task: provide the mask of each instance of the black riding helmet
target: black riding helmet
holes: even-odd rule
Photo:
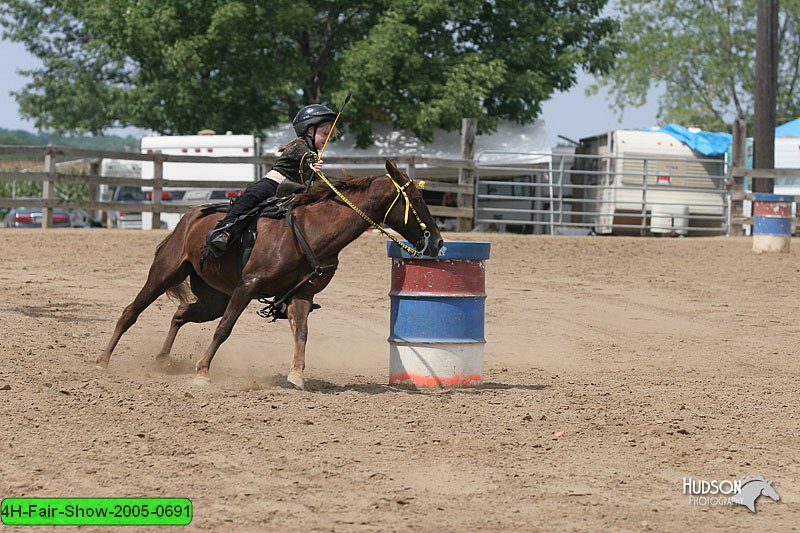
[[[326,122],[333,122],[338,114],[323,104],[311,104],[302,108],[295,117],[292,123],[296,134],[300,137],[306,136],[307,129],[311,126],[317,126]]]

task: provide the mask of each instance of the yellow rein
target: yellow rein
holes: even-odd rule
[[[347,198],[332,184],[322,172],[317,172],[317,174],[324,182],[339,198],[362,218],[366,222],[371,226],[375,227],[411,255],[420,257],[423,253],[404,243],[388,232],[379,224],[374,221]],[[401,186],[388,174],[386,174],[399,192],[388,209],[384,217],[383,223],[385,223],[389,213],[394,206],[398,199],[402,195],[406,203],[404,218],[404,223],[408,223],[408,217],[409,209],[412,211],[422,231],[426,232],[427,226],[421,219],[411,203],[405,189],[411,182],[410,181]]]

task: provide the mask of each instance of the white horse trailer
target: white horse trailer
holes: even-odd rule
[[[774,165],[776,169],[800,169],[800,137],[780,137],[775,139]],[[796,197],[800,197],[800,170],[797,177],[775,178],[773,186],[773,194],[788,195]],[[791,209],[792,219],[797,216],[797,201],[793,201]],[[793,224],[792,234],[796,234],[797,229]]]
[[[775,139],[774,165],[776,169],[800,169],[800,137],[780,137]],[[800,196],[800,174],[798,177],[784,178],[776,178],[774,181],[774,194]]]
[[[578,160],[582,167],[577,181],[583,192],[582,202],[585,221],[593,225],[596,233],[643,233],[685,235],[691,232],[724,232],[727,201],[725,187],[724,158],[703,156],[667,133],[652,131],[617,130],[601,135],[582,139],[575,155],[591,156]]]
[[[204,134],[180,136],[148,136],[141,139],[141,152],[150,154],[159,153],[174,155],[221,157],[232,156],[247,157],[260,155],[260,141],[253,135],[229,135]],[[163,166],[163,179],[178,180],[257,181],[261,176],[259,166],[246,163],[217,163],[211,164],[166,162]],[[163,203],[178,203],[188,205],[200,205],[206,203],[226,200],[239,194],[242,189],[232,188],[193,188],[188,183],[187,186],[164,188],[162,199]],[[161,219],[171,231],[183,215],[176,213],[161,213]],[[154,176],[154,164],[150,162],[142,162],[142,179],[152,180]],[[152,213],[144,212],[142,218],[142,229],[152,229]],[[143,191],[152,195],[152,186],[144,186]]]

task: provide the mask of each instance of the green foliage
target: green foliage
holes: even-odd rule
[[[37,127],[62,132],[100,132],[113,127],[133,126],[168,134],[189,134],[203,128],[255,133],[291,118],[302,105],[321,101],[337,108],[348,88],[355,93],[345,119],[363,145],[371,136],[371,120],[390,120],[428,139],[434,127],[458,129],[462,117],[478,117],[480,131],[491,130],[500,118],[530,123],[540,112],[543,100],[574,85],[577,69],[603,74],[611,65],[617,46],[613,38],[617,23],[600,15],[608,0],[376,0],[26,0],[10,0],[0,4],[0,19],[7,37],[22,43],[43,62],[43,68],[25,72],[31,81],[16,95],[23,116],[34,120]]]
[[[590,90],[595,93],[599,87],[610,86],[614,108],[621,112],[626,107],[643,105],[650,88],[661,85],[666,89],[659,101],[659,120],[711,130],[727,130],[735,117],[752,121],[755,86],[756,0],[618,0],[621,22],[620,41],[623,46],[615,68]],[[798,85],[800,73],[800,0],[780,0],[778,97],[777,114],[779,123],[797,117],[800,112]]]
[[[15,183],[7,181],[0,181],[0,198],[25,197],[41,197],[42,193],[42,183],[31,181],[16,181]],[[88,187],[86,184],[66,183],[57,183],[54,188],[55,190],[55,197],[71,201],[82,201],[88,199]]]
[[[89,188],[87,184],[67,183],[58,183],[55,187],[55,192],[57,197],[69,201],[84,201],[88,199],[89,192]]]
[[[112,151],[121,151],[134,150],[138,148],[140,141],[137,137],[131,136],[124,137],[116,136],[64,136],[41,133],[36,134],[21,130],[11,130],[0,128],[0,145],[23,146],[34,146],[52,144],[75,148]]]
[[[0,197],[4,198],[19,197],[40,197],[42,193],[42,185],[40,182],[26,181],[18,181],[15,183],[8,181],[0,181]]]

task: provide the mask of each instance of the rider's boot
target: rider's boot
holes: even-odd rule
[[[219,228],[216,228],[208,233],[207,236],[206,246],[214,258],[219,258],[223,256],[227,250],[229,242],[231,238],[230,223]]]

